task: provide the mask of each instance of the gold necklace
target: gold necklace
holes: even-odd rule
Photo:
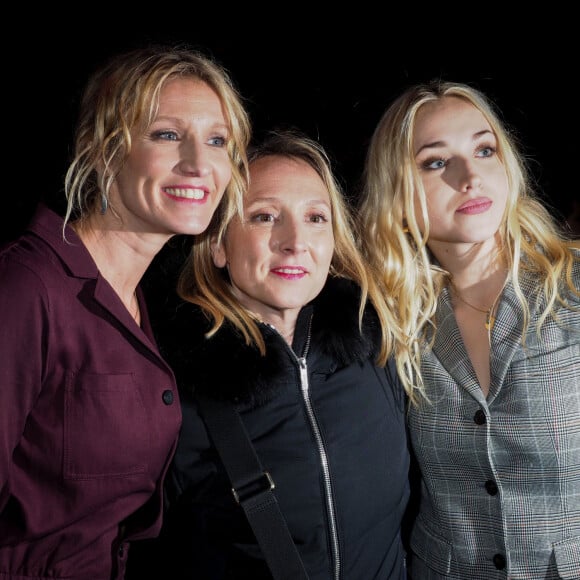
[[[486,330],[490,331],[493,327],[495,322],[495,318],[493,314],[496,303],[501,293],[501,291],[495,299],[492,304],[488,309],[482,309],[472,304],[462,297],[454,285],[453,287],[454,293],[458,299],[471,308],[477,311],[486,315],[485,322],[485,326]]]

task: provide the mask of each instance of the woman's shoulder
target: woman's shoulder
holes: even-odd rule
[[[361,327],[359,323],[359,313],[361,293],[360,287],[354,282],[348,279],[337,277],[330,277],[321,293],[315,302],[315,312],[313,326],[313,338],[320,348],[342,365],[374,357],[380,340],[380,328],[375,311],[368,302],[365,306]]]

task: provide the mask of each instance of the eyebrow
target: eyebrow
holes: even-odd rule
[[[277,203],[284,200],[284,198],[280,196],[266,196],[262,196],[256,197],[249,201],[246,201],[246,205],[250,206],[257,203]],[[311,198],[313,199],[308,199],[303,202],[306,205],[325,205],[329,207],[331,206],[331,202],[322,198]]]
[[[158,115],[152,120],[151,124],[158,123],[173,123],[176,125],[184,125],[188,123],[186,121],[184,124],[183,118],[170,114],[164,115]],[[219,120],[204,122],[211,130],[223,129],[229,132],[230,131],[230,127],[227,122]]]
[[[425,149],[437,148],[446,146],[447,143],[443,140],[434,141],[429,143],[424,144],[414,155],[417,156]],[[489,129],[484,129],[477,132],[472,136],[473,141],[477,141],[479,139],[483,136],[488,134],[493,135],[495,134]]]

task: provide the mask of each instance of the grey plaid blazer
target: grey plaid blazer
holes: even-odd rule
[[[410,412],[409,421],[412,444],[423,474],[419,514],[411,533],[410,577],[416,580],[443,579],[480,580],[509,579],[580,579],[580,311],[559,309],[559,323],[550,318],[544,323],[539,338],[536,332],[537,313],[533,313],[524,348],[521,343],[522,316],[512,285],[508,283],[502,296],[492,334],[491,385],[487,400],[483,395],[466,353],[453,313],[449,293],[444,291],[439,300],[437,338],[423,365],[424,380],[433,405],[424,404]],[[521,282],[525,297],[534,298],[534,281],[523,278]],[[573,272],[576,287],[580,287],[580,261]],[[572,302],[580,308],[577,297]]]

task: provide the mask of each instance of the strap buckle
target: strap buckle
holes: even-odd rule
[[[262,493],[270,491],[276,487],[270,473],[265,470],[260,476],[236,488],[232,487],[232,492],[237,503],[240,504]]]

